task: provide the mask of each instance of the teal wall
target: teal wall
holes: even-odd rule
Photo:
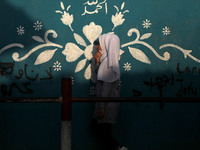
[[[0,92],[0,96],[23,97],[61,97],[60,82],[62,77],[69,76],[73,79],[73,96],[94,96],[95,77],[92,68],[94,61],[92,58],[93,42],[100,34],[111,32],[117,34],[121,40],[121,55],[120,59],[121,81],[121,96],[149,96],[154,97],[199,96],[200,92],[199,86],[200,64],[200,59],[199,52],[200,46],[199,42],[200,4],[199,0],[186,1],[180,0],[149,1],[139,0],[114,1],[112,0],[98,1],[58,1],[52,0],[29,1],[1,0],[1,14],[0,71],[1,79]]]
[[[0,25],[1,32],[0,41],[0,97],[61,97],[61,79],[69,75],[73,81],[73,96],[95,96],[95,76],[92,67],[95,61],[92,59],[93,47],[93,42],[100,34],[112,32],[118,35],[121,41],[120,65],[121,75],[121,96],[132,97],[136,96],[147,97],[200,97],[199,79],[200,73],[200,56],[199,52],[200,48],[199,38],[200,32],[200,0],[147,0],[121,0],[117,1],[113,0],[64,1],[48,0],[1,0],[0,11],[1,22]],[[133,149],[159,149],[168,150],[181,148],[186,150],[191,149],[195,150],[199,148],[199,103],[174,103],[166,104],[162,111],[158,103],[144,103],[140,104],[130,103],[123,103],[120,110],[120,114],[118,122],[113,131],[115,136],[125,145]],[[22,131],[24,135],[22,138],[26,137],[26,128],[14,128],[10,126],[14,122],[16,126],[21,126],[15,120],[27,121],[26,112],[33,116],[36,112],[36,122],[43,127],[31,126],[35,134],[33,139],[37,139],[38,134],[43,130],[45,135],[50,130],[51,126],[46,130],[43,128],[45,124],[39,116],[36,110],[29,112],[25,104],[11,104],[1,104],[0,111],[2,111],[0,119],[3,134],[0,138],[4,141],[8,141],[7,136],[12,137],[6,132],[13,129],[14,133],[13,140],[17,146],[18,140],[18,129]],[[90,128],[90,123],[93,111],[93,104],[73,104],[72,129],[73,129],[72,144],[73,150],[82,149],[94,149],[98,144]],[[60,108],[57,104],[46,104],[39,109],[46,111],[49,108],[56,110]],[[60,125],[47,117],[46,120],[58,129]],[[26,145],[28,149],[37,149],[32,142],[30,145]],[[2,115],[10,113],[10,105],[17,110],[11,112],[12,115]],[[44,142],[48,148],[49,139],[44,136]],[[60,132],[57,130],[51,133],[58,137]],[[60,120],[60,113],[53,117]],[[35,104],[29,103],[29,107],[34,108]],[[1,145],[5,150],[6,145],[1,141]],[[57,140],[54,146],[60,148]],[[35,124],[35,120],[33,119],[30,124]],[[17,148],[23,149],[22,144]]]

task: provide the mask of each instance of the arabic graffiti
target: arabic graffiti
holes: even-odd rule
[[[16,63],[12,62],[14,63],[0,63],[0,76],[6,76],[12,74],[14,70],[14,64]]]
[[[142,92],[134,88],[132,89],[133,97],[137,97],[142,96]]]
[[[24,82],[20,84],[23,86],[23,90],[17,83],[12,83],[10,86],[10,87],[6,84],[2,84],[1,87],[0,85],[1,89],[2,96],[12,96],[12,91],[15,89],[17,89],[20,93],[25,94],[29,94],[33,93],[33,90],[28,87],[30,84],[30,82]]]
[[[24,67],[24,71],[23,69],[19,69],[18,71],[18,75],[15,76],[16,79],[21,79],[25,74],[25,76],[28,80],[35,81],[38,77],[38,73],[35,74],[34,77],[28,76],[27,71],[27,66],[29,65],[25,64]],[[30,71],[33,73],[34,73],[34,70]]]
[[[149,87],[150,87],[151,91],[152,90],[154,86],[155,87],[159,90],[159,96],[162,97],[163,95],[163,88],[167,86],[168,85],[169,85],[173,86],[174,84],[174,76],[173,74],[170,76],[166,75],[160,76],[158,76],[154,78],[152,78],[148,81],[144,81],[144,84]]]
[[[182,68],[180,65],[180,63],[177,63],[177,72],[180,74],[187,73],[191,73],[189,72],[193,73],[197,73],[200,74],[200,66],[198,69],[196,66],[192,67],[186,66],[188,67]]]
[[[180,97],[183,96],[190,96],[194,97],[197,96],[197,92],[199,91],[199,88],[195,87],[193,87],[193,82],[188,83],[190,84],[184,85],[184,79],[177,79],[177,83],[178,81],[180,86],[177,92],[176,96]]]
[[[30,71],[31,73],[31,75],[28,74],[27,71],[28,64],[25,64],[24,67],[24,69],[20,69],[19,68],[18,73],[19,74],[15,75],[15,78],[19,80],[20,79],[25,76],[28,80],[32,81],[36,81],[38,78],[39,74],[37,73],[33,73],[36,71],[32,70]],[[53,78],[52,74],[52,70],[50,66],[49,69],[50,70],[46,70],[47,76],[47,77],[40,78],[40,80],[51,80]]]
[[[24,82],[24,81],[19,83],[15,82],[14,82],[9,85],[5,84],[6,83],[1,83],[0,86],[0,90],[2,94],[2,96],[12,96],[12,93],[14,89],[17,89],[20,93],[25,94],[30,94],[34,92],[34,90],[30,88],[32,82],[38,80],[42,81],[47,80],[52,80],[53,78],[52,72],[52,68],[50,66],[49,68],[45,70],[46,74],[47,75],[43,74],[42,77],[39,77],[39,73],[36,73],[33,69],[29,70],[28,68],[28,64],[24,64],[24,68],[18,70],[17,74],[14,75],[15,79],[20,80],[23,78],[27,79],[29,81]],[[14,71],[14,64],[16,63],[0,63],[0,75],[2,76],[13,75]],[[29,82],[30,80],[31,82]]]
[[[192,81],[188,81],[188,79],[181,78],[181,76],[179,76],[175,78],[175,75],[173,74],[169,75],[165,75],[157,76],[153,78],[149,78],[151,79],[147,81],[144,81],[144,84],[149,87],[150,87],[151,91],[153,91],[153,88],[156,87],[156,88],[159,92],[159,96],[162,97],[163,95],[163,91],[164,89],[167,90],[167,86],[169,90],[169,88],[175,86],[175,85],[179,87],[177,88],[176,89],[176,96],[180,97],[183,96],[197,96],[198,92],[200,92],[200,88],[199,87],[194,85]],[[197,66],[191,67],[188,66],[184,68],[180,66],[180,63],[177,63],[177,65],[176,70],[178,74],[190,74],[195,75],[193,74],[199,75],[200,73],[200,68],[195,67]],[[136,95],[137,93],[137,92],[134,93],[136,93],[134,96],[138,96]],[[135,91],[137,90],[133,90]]]
[[[200,88],[197,87],[193,85],[193,82],[191,81],[188,83],[187,79],[179,78],[175,78],[174,74],[170,74],[172,75],[165,75],[157,76],[153,78],[149,78],[151,79],[147,81],[144,81],[144,85],[147,85],[145,86],[150,87],[150,90],[153,91],[155,87],[159,92],[159,97],[163,97],[164,96],[163,92],[165,91],[163,90],[167,91],[167,89],[176,85],[178,86],[176,93],[177,98],[178,97],[187,96],[193,96],[193,97],[197,96],[197,95],[200,90]]]

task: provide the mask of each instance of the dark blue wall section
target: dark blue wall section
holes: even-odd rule
[[[200,110],[200,103],[166,103],[162,111],[160,108],[160,103],[121,103],[120,113],[117,124],[113,126],[113,135],[121,144],[126,146],[130,149],[143,150],[180,150],[178,149],[186,150],[190,149],[195,150],[199,150],[200,146],[199,141],[200,143],[200,122],[199,118]],[[94,105],[91,103],[79,104],[75,103],[77,104],[73,104],[72,125],[72,149],[75,150],[87,149],[88,150],[94,150],[92,149],[100,150],[99,141],[97,137],[91,127],[92,120],[93,110]]]
[[[18,150],[22,149],[27,150],[42,150],[46,149],[53,150],[60,149],[61,145],[61,114],[61,110],[60,103],[0,103],[0,150]]]

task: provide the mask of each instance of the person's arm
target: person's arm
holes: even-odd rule
[[[97,52],[94,56],[96,63],[96,65],[99,65],[100,61],[100,58],[102,55],[101,51],[97,51]]]

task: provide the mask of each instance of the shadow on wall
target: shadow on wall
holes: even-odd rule
[[[5,0],[1,0],[0,11],[1,17],[0,15],[1,22],[0,27],[1,31],[0,44],[0,62],[4,62],[8,61],[8,58],[5,59],[5,56],[11,55],[12,56],[13,49],[15,49],[23,51],[28,51],[31,46],[33,45],[31,37],[35,34],[38,34],[36,30],[35,31],[36,27],[35,25],[36,21],[32,18],[26,14],[25,10],[23,10],[23,7],[15,6],[7,1]],[[44,27],[42,25],[42,30],[41,32],[45,31]]]
[[[27,15],[23,7],[15,6],[14,1],[12,5],[12,1],[1,0],[0,5],[1,22],[0,25],[1,30],[0,43],[0,73],[1,81],[0,88],[1,96],[12,96],[13,90],[18,94],[16,95],[32,93],[32,89],[29,88],[30,82],[35,80],[37,77],[37,69],[29,65],[30,61],[33,65],[32,61],[34,60],[30,57],[36,57],[34,52],[33,56],[29,57],[28,61],[24,61],[19,63],[13,59],[13,53],[17,52],[19,55],[19,57],[25,56],[33,47],[35,45],[35,41],[33,41],[32,36],[39,34],[45,35],[44,34],[45,29],[42,25],[40,32],[36,29],[36,21],[32,17]],[[41,80],[47,80],[51,78],[49,67],[48,67],[43,71],[46,73],[45,76],[41,77]],[[24,81],[23,78],[28,79],[28,81]],[[23,3],[24,2],[18,2]]]
[[[16,67],[14,73],[10,69],[11,74],[4,77],[0,85],[0,94],[4,97],[61,97],[61,79],[64,77],[70,77],[73,73],[73,78],[72,93],[74,97],[91,97],[95,96],[95,84],[92,82],[83,78],[79,73],[75,74],[72,72],[68,72],[64,71],[58,75],[54,74],[53,69],[47,65],[42,65],[43,69],[39,71],[30,66],[25,64],[24,66],[17,71]],[[178,73],[169,72],[159,72],[138,74],[130,73],[121,73],[120,85],[121,89],[120,96],[123,97],[200,97],[199,74],[191,73],[182,74]]]

